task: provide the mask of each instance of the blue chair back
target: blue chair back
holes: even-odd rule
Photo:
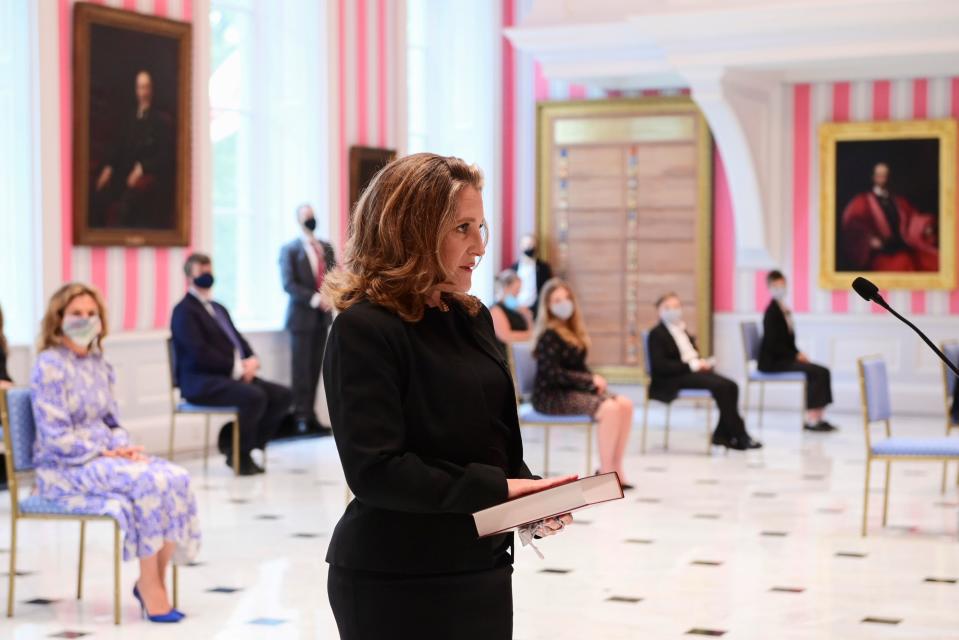
[[[873,422],[891,419],[891,406],[886,364],[881,357],[862,358],[859,363],[863,398],[863,403],[867,421]]]
[[[518,342],[510,344],[513,360],[515,382],[518,394],[522,398],[527,398],[532,394],[534,387],[537,367],[535,359],[533,355],[534,345],[530,342]]]
[[[643,361],[645,369],[646,379],[650,379],[652,375],[652,369],[651,360],[649,352],[649,331],[645,329],[642,333]]]
[[[741,322],[741,331],[742,335],[745,359],[747,363],[758,360],[760,351],[761,341],[761,335],[758,323],[753,321]]]
[[[34,466],[34,457],[33,453],[36,430],[29,388],[15,388],[5,391],[2,401],[2,426],[5,446],[11,454],[12,470],[16,473],[32,470]]]
[[[949,361],[959,367],[959,342],[949,342],[942,345],[942,351]],[[951,369],[943,364],[943,368],[945,377],[945,395],[947,399],[952,397],[954,393],[957,375]]]

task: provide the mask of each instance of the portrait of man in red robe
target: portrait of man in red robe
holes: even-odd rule
[[[873,166],[872,190],[856,194],[846,205],[840,219],[838,257],[848,271],[900,272],[935,272],[939,270],[939,248],[937,214],[919,211],[906,197],[889,190],[890,168],[885,162],[879,162]]]

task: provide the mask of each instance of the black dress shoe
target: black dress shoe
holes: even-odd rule
[[[814,424],[808,423],[804,424],[804,430],[812,432],[828,432],[836,429],[823,421],[821,421]]]
[[[762,443],[758,441],[753,439],[747,434],[744,437],[746,441],[746,445],[747,449],[759,449],[763,447]]]
[[[239,476],[249,476],[264,473],[264,469],[255,463],[249,453],[240,453],[239,470]],[[226,463],[229,468],[233,468],[232,454],[226,454]]]
[[[838,427],[829,422],[825,420],[821,420],[819,423],[823,428],[824,431],[837,431]]]
[[[727,449],[740,450],[746,450],[748,447],[748,442],[740,436],[730,436],[714,433],[711,440],[712,444],[718,446],[722,446]]]

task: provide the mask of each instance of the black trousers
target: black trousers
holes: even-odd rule
[[[715,431],[716,435],[726,437],[738,436],[746,433],[745,424],[738,410],[738,384],[732,380],[713,372],[691,372],[674,379],[681,388],[707,389],[710,393],[718,406],[720,415]]]
[[[238,406],[241,437],[240,442],[241,453],[248,453],[253,449],[262,449],[275,433],[285,416],[289,414],[292,402],[292,394],[287,387],[255,377],[250,383],[235,380],[231,380],[218,392],[188,399],[193,403],[215,406]]]
[[[778,364],[773,368],[763,370],[767,372],[803,372],[806,377],[806,409],[820,409],[832,403],[833,399],[831,387],[831,374],[828,368],[816,364],[795,361],[787,363]]]
[[[290,335],[291,341],[292,387],[295,418],[312,421],[316,419],[315,410],[316,397],[322,366],[323,356],[327,333],[328,323],[320,322],[313,331],[291,331]]]
[[[389,574],[352,570],[330,565],[328,579],[328,596],[337,624],[341,640],[381,640],[386,638],[407,639],[508,640],[512,638],[512,599],[511,582],[512,566],[508,564],[491,570],[456,574],[428,575]]]

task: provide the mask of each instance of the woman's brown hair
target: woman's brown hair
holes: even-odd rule
[[[428,297],[437,286],[451,281],[453,276],[442,264],[439,253],[442,240],[455,226],[458,197],[465,187],[482,190],[483,180],[480,170],[458,158],[426,153],[419,153],[399,159],[387,165],[376,174],[360,198],[353,212],[343,268],[331,273],[324,281],[323,290],[337,310],[342,311],[365,299],[391,310],[407,321],[414,322],[422,318]],[[444,298],[455,300],[472,315],[476,315],[483,304],[479,300],[466,294],[444,293]]]
[[[95,346],[99,349],[108,332],[108,325],[105,305],[101,296],[95,288],[81,283],[74,282],[64,285],[52,295],[41,323],[41,330],[37,346],[38,352],[61,345],[63,340],[62,324],[65,310],[73,300],[80,296],[87,295],[93,299],[97,307],[101,325],[101,332],[94,342]]]
[[[579,306],[572,288],[562,278],[552,278],[544,284],[540,294],[540,298],[534,334],[534,344],[537,344],[543,333],[551,328],[565,341],[572,346],[588,351],[591,343],[583,321]],[[549,300],[552,294],[559,289],[565,289],[573,303],[573,315],[567,320],[563,320],[555,316],[549,308]]]

